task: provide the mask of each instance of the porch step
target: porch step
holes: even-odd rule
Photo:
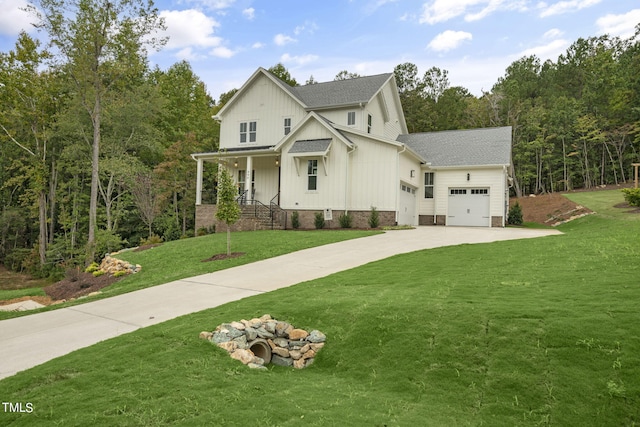
[[[271,213],[267,207],[262,205],[241,205],[241,218],[246,219],[254,219],[257,223],[257,229],[269,230],[272,229],[279,229],[283,228],[280,220],[279,219],[279,215],[275,215],[272,223]]]

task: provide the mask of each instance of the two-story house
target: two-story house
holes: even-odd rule
[[[339,227],[338,218],[341,214],[350,213],[354,227],[366,227],[372,206],[379,212],[380,225],[408,224],[419,225],[504,226],[508,204],[508,172],[511,149],[511,127],[413,134],[408,133],[393,73],[293,87],[289,86],[264,69],[260,67],[213,118],[221,122],[219,151],[191,155],[197,162],[196,229],[214,224],[215,205],[202,204],[202,192],[214,190],[202,188],[203,162],[216,162],[230,171],[238,187],[239,202],[263,211],[277,212],[276,217],[290,227],[292,213],[297,211],[302,228],[314,228],[314,214],[319,212],[331,219],[326,223],[328,227]]]

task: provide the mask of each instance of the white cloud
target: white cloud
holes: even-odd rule
[[[4,35],[13,36],[18,35],[22,30],[30,32],[35,28],[30,24],[35,21],[28,13],[22,10],[24,8],[28,6],[27,0],[0,0],[0,9],[2,12],[0,15],[0,34]]]
[[[297,65],[304,65],[316,61],[319,56],[310,54],[301,56],[292,56],[286,53],[281,56],[281,62],[286,63],[293,63]]]
[[[265,47],[265,44],[261,42],[257,42],[252,45],[253,50],[254,49],[259,49]]]
[[[191,9],[180,11],[161,11],[160,16],[165,19],[167,30],[163,35],[169,36],[169,40],[167,44],[167,49],[177,49],[187,47],[218,47],[223,39],[213,36],[214,29],[219,26],[218,22],[199,11]]]
[[[243,16],[249,20],[251,21],[255,19],[255,9],[253,8],[247,8],[242,11]]]
[[[560,54],[563,54],[570,45],[569,41],[563,39],[559,39],[550,42],[550,43],[526,49],[511,57],[516,60],[525,56],[530,56],[535,55],[543,62],[548,59],[556,61]]]
[[[198,4],[203,6],[209,9],[218,10],[226,9],[235,3],[235,0],[192,0],[189,2]]]
[[[423,10],[418,22],[422,23],[435,24],[440,22],[444,22],[464,14],[465,21],[477,21],[497,11],[507,11],[514,10],[523,11],[527,10],[527,0],[431,0],[423,4]]]
[[[454,31],[448,30],[444,32],[439,34],[429,43],[428,48],[440,52],[445,52],[456,48],[462,44],[466,40],[472,40],[472,34],[467,32],[461,31]]]
[[[593,6],[601,2],[601,0],[567,0],[563,1],[560,1],[554,4],[550,5],[546,3],[539,3],[538,7],[541,9],[540,17],[545,17],[567,13],[574,12],[586,8]]]
[[[599,18],[596,22],[599,34],[607,34],[613,36],[618,36],[624,38],[631,37],[635,32],[635,27],[640,21],[640,9],[634,9],[625,14],[617,15],[609,14],[603,17]]]
[[[294,34],[296,35],[300,35],[301,33],[306,32],[310,34],[312,34],[319,28],[317,24],[315,22],[311,21],[307,21],[302,25],[297,26],[294,30]]]
[[[211,51],[211,54],[217,57],[224,58],[230,58],[232,57],[237,53],[225,47],[220,46],[215,48]]]
[[[564,33],[563,31],[554,28],[544,33],[543,38],[548,39],[554,39],[562,36]]]
[[[274,38],[274,43],[279,46],[283,46],[285,45],[296,41],[297,40],[289,36],[282,34],[277,34]]]

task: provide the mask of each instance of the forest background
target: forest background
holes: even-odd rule
[[[148,66],[148,51],[161,49],[167,41],[153,37],[164,24],[153,5],[142,0],[40,0],[38,9],[32,9],[50,43],[46,46],[22,32],[13,50],[0,53],[0,265],[42,277],[59,275],[64,269],[100,259],[106,253],[157,238],[167,241],[195,235],[194,225],[196,168],[190,154],[218,150],[219,124],[211,118],[237,90],[221,93],[216,101],[186,60],[163,70]],[[604,35],[575,41],[556,61],[541,62],[535,55],[514,61],[490,90],[477,97],[463,87],[449,85],[448,71],[433,67],[422,74],[412,62],[397,65],[394,71],[410,133],[498,126],[513,126],[512,172],[514,196],[625,183],[633,178],[631,164],[640,162],[640,23],[634,36],[626,39]],[[300,84],[281,63],[268,70],[290,85]],[[215,188],[215,164],[205,170],[205,188]],[[357,74],[344,70],[337,73],[336,79],[358,78]],[[304,84],[316,83],[311,75]]]

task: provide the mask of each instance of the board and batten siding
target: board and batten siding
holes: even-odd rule
[[[323,161],[321,156],[298,156],[299,168],[296,168],[296,157],[288,153],[295,141],[289,142],[282,147],[281,166],[281,187],[280,206],[285,209],[316,209],[320,210],[328,208],[335,209],[344,209],[345,204],[347,147],[343,142],[336,140],[335,136],[327,129],[316,122],[310,122],[294,136],[296,140],[331,138],[332,142],[326,161],[326,175]],[[308,160],[318,160],[317,190],[308,190]]]
[[[350,210],[368,210],[374,205],[379,211],[396,211],[399,184],[397,172],[397,156],[398,150],[395,146],[356,135],[350,135],[350,139],[359,147],[351,154],[350,179],[351,183]]]
[[[424,169],[421,172],[421,185],[419,201],[419,215],[435,215],[442,215],[446,216],[448,211],[448,197],[450,188],[489,188],[490,194],[490,216],[504,216],[505,206],[506,176],[503,168],[461,168],[456,170],[442,169],[434,170],[434,200],[429,200],[424,198],[424,172],[430,172]],[[470,174],[470,180],[467,180],[467,174]]]
[[[234,100],[235,104],[222,118],[220,134],[220,149],[231,148],[271,145],[278,143],[284,136],[284,118],[289,116],[292,120],[292,128],[307,114],[299,103],[267,77],[263,75],[257,78],[248,89],[242,92],[239,99]],[[253,143],[240,143],[240,122],[257,121],[257,140]]]

